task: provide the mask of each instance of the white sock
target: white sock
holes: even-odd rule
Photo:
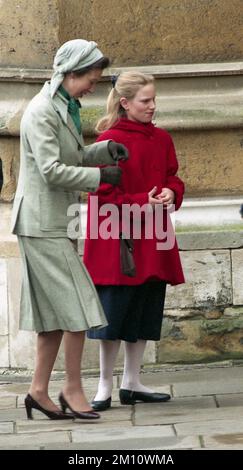
[[[116,359],[120,346],[120,340],[114,340],[116,341],[108,340],[100,340],[100,377],[99,381],[98,390],[94,399],[95,401],[106,400],[111,396],[113,384],[113,371]]]
[[[140,381],[140,370],[144,352],[146,345],[146,340],[139,340],[135,343],[125,342],[125,357],[123,377],[122,379],[121,388],[130,390],[148,393],[152,393],[154,391],[149,388],[144,386]]]

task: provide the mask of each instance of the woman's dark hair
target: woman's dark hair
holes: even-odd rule
[[[81,76],[91,71],[92,70],[98,69],[103,70],[108,67],[109,67],[110,63],[110,61],[108,57],[103,57],[89,66],[83,68],[79,70],[73,71],[71,72],[77,76]]]

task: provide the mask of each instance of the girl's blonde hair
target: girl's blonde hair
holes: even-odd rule
[[[102,118],[98,122],[96,126],[96,131],[100,133],[112,127],[112,126],[121,116],[126,115],[124,108],[120,105],[120,100],[123,96],[128,100],[133,99],[138,91],[143,87],[149,84],[154,83],[154,78],[152,75],[146,74],[140,72],[132,71],[128,72],[124,72],[119,75],[115,84],[108,96],[107,103],[107,114]]]

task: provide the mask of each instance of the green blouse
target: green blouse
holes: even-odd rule
[[[71,116],[76,127],[79,133],[80,135],[81,133],[81,129],[80,108],[81,106],[79,100],[77,100],[69,95],[69,94],[63,86],[61,85],[59,88],[60,93],[68,100],[68,111]]]

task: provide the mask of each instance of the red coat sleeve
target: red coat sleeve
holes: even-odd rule
[[[129,204],[131,205],[135,203],[141,206],[146,203],[148,203],[148,193],[136,193],[132,194],[128,193],[124,193],[119,187],[115,187],[109,184],[101,184],[99,188],[95,194],[99,196],[99,205],[103,204],[110,203],[116,204],[119,208],[124,204]]]
[[[167,170],[166,187],[167,187],[172,190],[175,194],[175,210],[178,210],[182,204],[184,191],[185,189],[184,184],[182,181],[176,174],[178,170],[178,163],[175,151],[175,148],[172,140],[171,139],[168,154]]]
[[[138,204],[139,206],[143,206],[143,204],[148,203],[148,192],[130,193],[127,192],[120,186],[113,187],[115,186],[108,184],[101,184],[95,194],[99,196],[99,205],[103,204],[110,203],[116,204],[119,209],[124,204]],[[110,139],[116,141],[116,137],[114,135],[112,130],[108,130],[98,137],[97,142],[100,141]],[[119,138],[119,142],[129,147],[128,143]],[[126,162],[119,162],[119,166],[123,169],[126,164]]]

